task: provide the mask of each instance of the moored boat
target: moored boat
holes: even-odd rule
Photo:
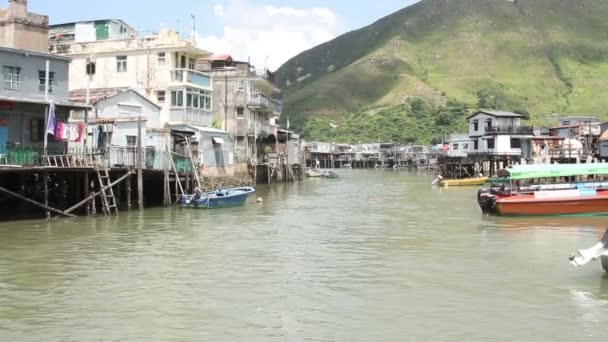
[[[308,169],[307,171],[306,169],[305,176],[308,177],[315,178],[322,177],[322,173],[316,170],[312,169]]]
[[[190,208],[210,209],[236,206],[244,204],[250,194],[254,193],[256,189],[249,187],[243,187],[241,188],[221,189],[206,193],[187,195],[180,196],[179,202],[183,207]]]
[[[499,171],[499,175],[504,181],[499,186],[480,190],[478,194],[478,203],[484,213],[506,216],[572,215],[608,213],[608,182],[596,181],[596,177],[608,175],[608,164],[584,164],[548,165],[535,165],[517,166]],[[522,186],[521,182],[526,182],[530,180],[542,180],[550,184],[527,184]]]
[[[435,183],[436,183],[440,186],[446,187],[455,186],[478,186],[483,185],[487,183],[490,177],[478,177],[474,178],[456,179],[445,179],[444,180],[442,176],[438,176]]]
[[[335,172],[331,170],[326,170],[321,172],[321,176],[324,178],[339,178],[339,175]]]

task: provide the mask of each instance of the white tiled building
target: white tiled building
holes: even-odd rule
[[[503,111],[496,111],[482,110],[468,117],[470,146],[469,144],[469,154],[509,155],[514,156],[522,155],[522,144],[529,144],[529,139],[534,136],[533,127],[521,126],[521,121],[525,116],[515,113]]]
[[[208,57],[210,53],[198,48],[193,40],[185,38],[174,31],[166,30],[151,34],[143,34],[139,33],[120,20],[105,20],[103,21],[70,23],[51,26],[49,36],[52,53],[68,56],[72,59],[70,66],[70,89],[119,88],[130,87],[147,97],[161,108],[160,120],[164,124],[210,126],[212,122],[212,84],[210,76],[195,70],[196,59]]]

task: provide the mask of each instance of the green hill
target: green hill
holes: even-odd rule
[[[391,112],[414,97],[439,106],[451,99],[463,102],[472,108],[489,103],[503,109],[522,109],[529,112],[533,121],[540,122],[552,113],[594,115],[606,118],[608,76],[608,0],[424,0],[356,31],[350,32],[296,56],[280,67],[276,74],[277,83],[284,89],[284,117],[289,117],[293,127],[302,129],[307,121],[316,117],[329,118],[340,124],[357,113],[376,113]]]

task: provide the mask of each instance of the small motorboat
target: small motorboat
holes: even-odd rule
[[[571,264],[575,266],[583,266],[599,258],[601,259],[602,266],[607,273],[608,271],[608,228],[602,237],[599,242],[590,248],[580,250],[575,253],[571,254],[569,258]]]
[[[331,170],[326,170],[321,172],[321,177],[326,178],[339,178],[339,175],[335,172]]]
[[[440,174],[433,182],[433,184],[437,184],[444,187],[463,186],[479,186],[483,185],[487,183],[490,177],[484,177],[482,176],[474,178],[456,179],[444,179]]]
[[[312,169],[308,169],[307,171],[306,169],[305,176],[308,177],[315,178],[322,177],[322,173],[319,171]]]
[[[205,193],[197,193],[190,195],[181,195],[178,202],[184,207],[189,208],[195,208],[208,209],[230,207],[236,206],[244,204],[250,194],[255,193],[255,189],[250,187],[241,187],[243,188],[220,189]]]

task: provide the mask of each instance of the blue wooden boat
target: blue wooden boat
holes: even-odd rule
[[[190,208],[211,209],[237,206],[244,204],[250,194],[255,193],[255,189],[250,187],[243,187],[241,188],[221,189],[201,194],[183,195],[179,197],[179,202],[183,207]]]

